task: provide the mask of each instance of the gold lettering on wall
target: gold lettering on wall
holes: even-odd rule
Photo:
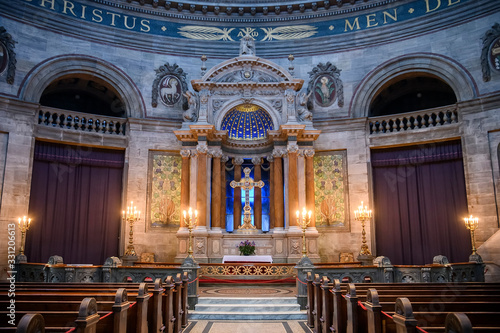
[[[113,26],[117,26],[115,24],[115,17],[121,17],[121,15],[116,13],[108,12],[106,12],[106,14],[111,15],[111,24],[109,25]]]
[[[82,5],[82,13],[81,17],[82,19],[86,19],[85,14],[87,6]]]
[[[54,1],[56,0],[41,0],[40,6],[41,5],[42,7],[46,7],[45,4],[45,2],[49,2],[51,5],[50,9],[53,10],[55,10],[55,5]]]
[[[430,4],[431,0],[425,0],[426,6],[426,13],[434,11],[438,9],[441,5],[441,0],[432,0],[436,5],[431,10]]]
[[[367,23],[367,28],[378,26],[378,23],[374,20],[376,20],[376,14],[368,14],[370,15],[366,15]],[[376,24],[373,24],[374,23]]]
[[[461,0],[457,0],[455,1],[449,0],[448,2],[448,6],[451,6],[459,3]]]
[[[99,23],[103,21],[102,15],[102,11],[98,9],[94,9],[92,12],[94,16],[93,18],[92,16],[92,21]]]
[[[124,24],[127,29],[134,29],[136,22],[136,17],[133,17],[133,25],[130,27],[128,24],[128,19],[129,17],[125,15],[124,16]]]
[[[67,14],[67,10],[69,10],[72,14],[73,16],[77,17],[77,16],[74,12],[74,4],[72,2],[65,0],[64,1],[64,5],[62,13]]]
[[[394,9],[394,16],[392,16],[389,12],[385,11],[383,12],[384,16],[384,24],[385,24],[389,23],[387,21],[387,17],[391,18],[394,22],[397,22],[397,9]]]
[[[356,27],[356,30],[358,30],[360,29],[359,22],[359,17],[356,17],[352,25],[351,24],[347,18],[345,21],[345,28],[344,32],[348,31],[348,25],[351,31]]]
[[[151,30],[150,25],[150,21],[145,19],[142,19],[141,22],[141,26],[140,30],[143,32],[149,32]]]

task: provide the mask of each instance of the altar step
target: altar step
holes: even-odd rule
[[[300,310],[300,306],[295,297],[259,298],[254,297],[244,298],[199,297],[194,311],[189,311],[189,319],[192,320],[307,320],[307,315],[305,310]]]

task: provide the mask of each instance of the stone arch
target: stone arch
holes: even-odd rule
[[[214,117],[214,124],[216,129],[220,130],[222,123],[223,118],[224,119],[225,115],[235,107],[242,104],[254,104],[263,108],[270,115],[273,122],[274,130],[278,130],[281,123],[280,120],[281,115],[275,110],[271,104],[269,104],[267,100],[251,99],[249,100],[247,99],[237,99],[233,100],[223,107]]]
[[[125,105],[126,117],[143,118],[145,115],[145,103],[139,90],[131,78],[124,72],[116,66],[101,59],[86,55],[76,54],[66,54],[57,56],[49,59],[37,65],[29,74],[26,79],[26,82],[22,88],[20,98],[28,102],[38,103],[43,92],[49,84],[59,78],[70,75],[87,74],[98,78],[112,86],[117,92]]]
[[[468,100],[477,96],[477,89],[474,81],[470,74],[459,64],[455,62],[451,59],[437,54],[421,53],[417,54],[411,54],[392,59],[380,65],[367,75],[356,89],[350,107],[350,113],[354,118],[367,117],[371,103],[378,93],[386,83],[398,77],[416,73],[431,75],[440,79],[450,86],[453,90],[456,96],[458,102]]]

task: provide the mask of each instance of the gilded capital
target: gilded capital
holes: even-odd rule
[[[262,163],[262,158],[260,157],[253,157],[252,160],[253,165],[261,165]]]

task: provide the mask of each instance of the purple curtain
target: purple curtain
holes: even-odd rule
[[[444,255],[452,262],[466,262],[471,252],[471,244],[470,235],[464,224],[463,219],[468,211],[461,146],[460,141],[447,142],[391,149],[380,149],[372,150],[373,181],[374,193],[374,214],[377,255],[390,257],[392,264],[431,264],[433,257],[440,254]]]
[[[34,221],[26,237],[26,254],[30,262],[47,262],[51,255],[61,255],[65,263],[102,264],[108,256],[118,256],[121,205],[122,179],[124,160],[124,151],[65,145],[36,141],[29,210],[29,215]]]

